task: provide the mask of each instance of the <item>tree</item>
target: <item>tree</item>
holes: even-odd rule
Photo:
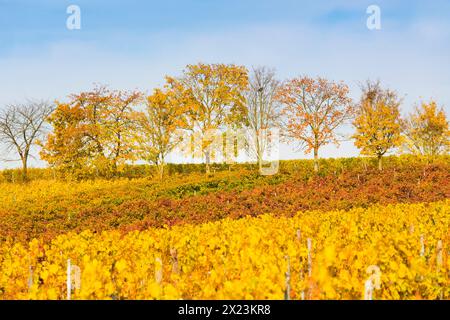
[[[300,147],[306,149],[307,153],[314,151],[314,169],[316,173],[319,169],[318,156],[320,147],[330,143],[338,143],[336,129],[353,115],[353,108],[351,99],[347,96],[349,91],[348,86],[343,83],[336,83],[319,77],[315,79],[306,76],[293,79],[282,85],[277,95],[277,99],[283,104],[282,114],[286,117],[286,137],[300,142]]]
[[[148,96],[146,100],[146,111],[138,114],[140,132],[138,135],[140,150],[140,154],[142,158],[156,165],[158,169],[160,179],[163,178],[164,172],[165,160],[167,156],[180,142],[178,131],[186,127],[186,122],[184,114],[187,110],[182,106],[182,102],[178,100],[173,89],[166,86],[164,90],[159,89],[155,89],[152,95]]]
[[[53,128],[53,132],[49,134],[41,152],[41,157],[52,165],[66,171],[74,172],[79,169],[94,169],[99,173],[103,175],[117,172],[118,165],[135,158],[135,143],[133,139],[136,126],[136,121],[133,116],[134,112],[132,107],[140,101],[141,93],[135,92],[109,91],[106,87],[100,86],[90,91],[72,95],[68,103],[57,102],[57,107],[49,120]]]
[[[402,140],[401,137],[401,121],[399,108],[401,101],[398,97],[397,93],[391,90],[381,88],[380,81],[374,82],[367,81],[366,85],[362,87],[362,96],[357,109],[356,117],[353,123],[357,132],[352,136],[355,140],[355,146],[358,147],[363,155],[376,156],[378,159],[378,168],[382,171],[382,157],[390,150],[400,145]]]
[[[273,127],[279,126],[280,114],[279,102],[276,99],[277,92],[280,86],[280,82],[276,80],[274,71],[263,67],[253,68],[249,81],[249,87],[245,94],[247,110],[246,111],[246,122],[249,132],[247,142],[247,146],[249,153],[255,157],[260,171],[262,170],[263,162],[263,156],[270,143],[267,130]]]
[[[422,102],[420,107],[416,107],[414,111],[403,123],[403,131],[406,138],[405,147],[411,152],[417,154],[434,157],[434,156],[448,152],[450,145],[450,135],[449,124],[444,111],[443,108],[438,109],[436,102],[432,100],[428,103]]]
[[[138,127],[134,114],[133,106],[137,105],[141,101],[142,93],[135,91],[128,92],[124,91],[116,91],[111,94],[110,105],[105,109],[101,121],[102,125],[103,137],[105,143],[106,157],[112,166],[113,173],[117,173],[118,165],[128,160],[133,160],[137,157],[134,152],[136,148],[135,132]]]
[[[190,109],[187,115],[189,126],[193,133],[200,137],[201,144],[200,148],[205,158],[206,166],[206,172],[210,174],[210,169],[212,138],[210,134],[216,130],[224,129],[225,125],[235,125],[243,121],[245,113],[245,99],[243,95],[248,83],[248,73],[245,67],[233,65],[217,64],[204,64],[200,63],[196,65],[188,65],[184,71],[182,77],[178,79],[167,77],[169,84],[175,88],[179,88],[183,92],[178,92],[177,96],[185,95],[190,102]]]
[[[86,111],[80,104],[72,105],[66,103],[62,103],[57,101],[55,110],[48,119],[52,127],[52,132],[47,136],[47,140],[41,144],[42,148],[40,155],[42,159],[48,162],[51,166],[59,169],[64,172],[74,172],[87,166],[87,160],[91,153],[87,144],[88,137],[89,125],[85,122],[87,118]]]
[[[27,103],[7,106],[0,114],[0,138],[6,146],[8,150],[16,152],[19,156],[22,163],[22,177],[24,182],[28,180],[27,172],[28,166],[28,160],[30,156],[32,146],[41,138],[44,133],[44,125],[48,117],[53,110],[53,106],[46,102],[42,101],[31,101]]]

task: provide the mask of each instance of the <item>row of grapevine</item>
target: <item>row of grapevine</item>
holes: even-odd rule
[[[367,297],[367,279],[373,280],[371,299],[450,299],[448,266],[450,214],[450,203],[445,201],[426,204],[402,204],[383,206],[378,205],[365,209],[360,208],[347,211],[319,211],[301,212],[292,218],[267,215],[236,220],[225,219],[218,222],[132,232],[125,235],[116,231],[71,233],[57,237],[51,243],[35,240],[26,245],[9,241],[0,244],[0,299],[128,299],[359,299]],[[374,276],[375,270],[379,277],[379,287]]]

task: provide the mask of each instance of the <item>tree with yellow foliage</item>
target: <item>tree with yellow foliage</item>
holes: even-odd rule
[[[213,152],[212,148],[215,137],[210,136],[217,130],[224,130],[226,126],[239,124],[244,118],[246,113],[244,92],[248,85],[248,70],[244,67],[231,64],[206,64],[200,63],[195,65],[188,65],[184,71],[182,77],[176,79],[168,77],[169,84],[181,91],[177,93],[177,96],[185,96],[189,101],[190,109],[186,112],[189,127],[195,135],[199,137],[201,151],[205,159],[206,165],[206,172],[210,174],[210,163]]]
[[[107,163],[109,163],[114,174],[118,171],[118,166],[129,160],[136,160],[135,149],[135,137],[134,132],[137,128],[137,124],[133,116],[134,112],[134,107],[140,103],[142,95],[139,91],[113,91],[111,94],[111,100],[109,105],[105,108],[102,120],[103,124],[102,131],[102,135],[104,139]]]
[[[184,114],[187,111],[182,102],[177,97],[174,90],[167,85],[164,89],[155,89],[152,95],[146,97],[146,111],[138,113],[139,127],[138,139],[139,143],[140,157],[157,166],[160,179],[163,179],[164,172],[165,160],[167,156],[180,142],[180,136],[177,131],[186,128],[186,118]]]
[[[356,133],[351,137],[355,139],[355,146],[358,147],[363,155],[376,156],[378,159],[378,168],[382,171],[382,158],[387,152],[396,147],[400,146],[402,141],[401,132],[401,121],[399,108],[402,101],[398,97],[397,93],[389,89],[382,89],[379,81],[375,82],[367,81],[366,85],[362,87],[362,96],[356,112],[356,117],[353,124],[356,129]]]
[[[429,103],[422,102],[420,106],[415,108],[414,112],[410,114],[403,124],[403,130],[406,138],[405,147],[412,153],[431,157],[448,152],[450,145],[450,135],[449,124],[444,111],[443,108],[438,108],[436,102],[432,100]]]

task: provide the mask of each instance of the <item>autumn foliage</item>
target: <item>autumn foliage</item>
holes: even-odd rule
[[[26,244],[8,242],[0,244],[0,299],[67,299],[66,277],[68,258],[74,267],[71,299],[284,299],[287,295],[292,299],[363,299],[365,283],[370,278],[374,269],[378,270],[378,285],[373,294],[374,299],[449,299],[448,278],[449,202],[421,204],[402,204],[353,209],[349,211],[316,211],[300,212],[290,217],[277,217],[268,214],[236,220],[226,219],[213,223],[179,226],[169,229],[154,229],[122,235],[114,231],[95,233],[87,231],[77,234],[71,233],[60,236],[50,242],[34,240]]]
[[[178,97],[174,88],[167,84],[164,89],[155,89],[153,93],[146,98],[146,111],[137,113],[138,131],[135,135],[137,143],[137,150],[141,158],[158,167],[159,177],[162,179],[164,174],[164,169],[167,157],[182,140],[181,130],[187,130],[188,126],[186,114],[189,109],[184,100],[183,96]]]
[[[285,105],[282,112],[286,117],[287,124],[286,135],[291,138],[300,142],[300,144],[306,148],[306,153],[314,151],[315,167],[315,171],[318,171],[318,156],[319,148],[330,143],[338,143],[336,129],[346,120],[351,118],[353,111],[351,100],[348,96],[349,90],[346,84],[332,82],[320,77],[316,79],[305,76],[306,77],[297,78],[290,80],[281,87],[278,93],[278,100]]]
[[[50,116],[49,121],[53,128],[53,132],[49,134],[47,141],[43,146],[41,157],[51,165],[70,174],[82,169],[87,168],[107,174],[116,172],[119,166],[128,160],[133,160],[135,155],[132,151],[134,142],[133,133],[136,128],[136,123],[133,117],[133,106],[137,104],[141,96],[138,92],[111,91],[104,87],[96,87],[93,91],[72,95],[69,103],[58,103],[55,112]]]
[[[194,145],[193,148],[199,151],[201,155],[205,158],[206,166],[206,172],[210,173],[210,164],[216,150],[212,148],[216,133],[220,130],[224,130],[227,126],[235,126],[242,122],[246,113],[245,100],[243,93],[247,89],[248,81],[248,76],[246,68],[241,66],[220,64],[205,64],[201,63],[196,65],[188,65],[184,71],[182,76],[178,78],[167,77],[170,86],[171,84],[176,91],[176,96],[183,99],[188,106],[185,110],[189,128],[193,136]]]
[[[179,76],[166,78],[165,84],[149,93],[115,90],[102,86],[72,95],[55,105],[41,104],[11,108],[0,114],[0,136],[9,140],[9,150],[15,150],[22,160],[21,181],[16,170],[1,171],[0,179],[0,299],[366,299],[368,287],[374,299],[449,299],[448,270],[450,195],[449,127],[445,112],[435,101],[425,102],[406,118],[401,116],[402,99],[394,90],[383,88],[380,82],[366,82],[359,103],[353,103],[346,83],[304,76],[283,82],[276,79],[274,70],[256,67],[249,76],[247,67],[231,64],[199,64],[187,66]],[[278,171],[271,175],[261,175],[269,150],[277,148],[275,135],[262,133],[268,129],[280,130],[287,143],[297,142],[307,153],[313,152],[314,160],[276,161]],[[319,159],[320,148],[351,138],[364,157]],[[27,162],[36,142],[41,146],[40,155],[50,166],[45,169],[28,169]],[[194,159],[201,158],[205,164],[174,164],[167,160],[175,151]],[[253,157],[254,162],[238,163],[233,161],[243,152]],[[340,129],[351,122],[355,132],[344,136]],[[392,152],[406,151],[413,155],[389,156]],[[44,134],[45,123],[50,126],[46,139],[40,139]],[[224,163],[214,163],[222,155]]]
[[[144,230],[150,227],[160,227],[191,223],[204,223],[225,218],[239,218],[269,213],[288,217],[302,210],[346,210],[356,207],[365,207],[378,203],[382,204],[439,201],[450,197],[449,159],[430,165],[415,158],[406,158],[398,163],[394,157],[381,174],[369,163],[359,160],[346,164],[344,160],[335,162],[331,161],[322,162],[323,171],[319,176],[313,175],[313,164],[309,161],[296,161],[282,163],[280,175],[264,177],[246,169],[219,172],[213,177],[206,177],[200,173],[170,177],[162,181],[145,179],[85,182],[35,181],[26,186],[2,184],[4,192],[1,196],[0,217],[0,239],[4,240],[8,237],[26,241],[36,237],[50,239],[57,235],[70,231],[82,231],[86,229],[99,232],[110,229],[119,229],[123,231]]]
[[[402,141],[401,131],[400,104],[401,102],[395,92],[389,89],[383,89],[379,82],[369,82],[363,88],[363,94],[354,119],[354,124],[356,131],[353,137],[355,140],[355,144],[361,151],[362,155],[375,156],[378,158],[379,170],[382,170],[382,157],[392,149],[401,145]]]
[[[420,107],[416,107],[413,113],[405,120],[403,125],[406,139],[405,145],[408,150],[415,154],[430,156],[434,156],[448,152],[450,145],[450,133],[449,124],[443,109],[438,107],[435,101],[430,101],[429,103],[423,102],[421,103]]]

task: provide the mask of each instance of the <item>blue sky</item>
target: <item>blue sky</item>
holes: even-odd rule
[[[303,74],[324,76],[334,80],[344,80],[351,88],[353,98],[359,97],[358,83],[368,78],[380,78],[385,85],[397,90],[404,98],[403,112],[407,113],[421,99],[435,98],[448,112],[450,103],[450,0],[420,1],[362,1],[226,0],[116,1],[0,0],[0,106],[30,98],[54,100],[63,99],[70,93],[91,88],[93,83],[105,83],[113,88],[150,90],[156,86],[161,85],[166,74],[178,75],[186,64],[200,62],[220,62],[241,64],[247,67],[265,65],[275,68],[281,80]],[[366,26],[366,8],[373,3],[381,8],[381,30],[368,30]],[[81,30],[66,29],[67,7],[73,3],[81,8]],[[322,156],[329,157],[358,155],[357,151],[349,141],[338,149],[330,145],[322,150]],[[303,158],[308,156],[285,147],[281,149],[283,158]]]

